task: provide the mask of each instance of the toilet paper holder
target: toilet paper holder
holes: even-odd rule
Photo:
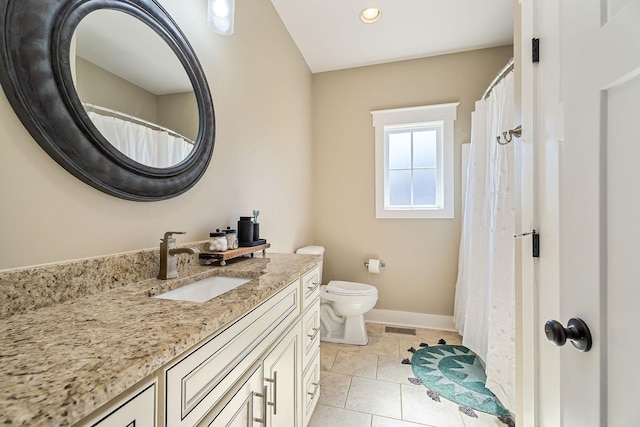
[[[364,261],[364,265],[366,269],[367,268],[369,267],[369,261]],[[380,262],[380,267],[385,267],[385,262],[381,261]]]

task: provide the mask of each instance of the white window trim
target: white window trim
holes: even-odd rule
[[[373,118],[373,125],[375,129],[375,155],[376,219],[442,219],[454,218],[454,122],[457,116],[457,107],[460,103],[449,103],[434,105],[371,111]],[[443,203],[441,208],[415,209],[385,209],[384,203],[385,191],[385,127],[404,125],[411,125],[439,121],[443,122],[442,158],[443,178]]]

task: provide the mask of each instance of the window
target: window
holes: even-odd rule
[[[445,104],[388,110],[372,111],[375,134],[376,170],[376,218],[454,218],[453,147],[453,127],[458,103]]]

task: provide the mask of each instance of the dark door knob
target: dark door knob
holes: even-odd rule
[[[587,324],[582,320],[578,318],[573,318],[569,320],[567,328],[563,327],[562,324],[555,320],[548,320],[545,324],[544,328],[547,339],[557,345],[560,346],[564,345],[568,338],[574,347],[580,351],[584,352],[589,351],[592,345],[592,338]]]

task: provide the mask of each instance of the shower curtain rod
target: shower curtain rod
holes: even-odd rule
[[[513,70],[514,66],[514,61],[512,57],[507,63],[500,71],[490,84],[484,93],[481,99],[483,100],[487,98],[490,94],[492,90],[509,72]]]
[[[196,145],[193,141],[186,137],[170,129],[160,126],[156,124],[134,116],[115,110],[90,103],[82,102],[82,104],[85,108],[97,113],[99,112],[106,113],[114,117],[136,124],[142,125],[156,131],[163,131],[174,137],[180,138],[189,144]]]

